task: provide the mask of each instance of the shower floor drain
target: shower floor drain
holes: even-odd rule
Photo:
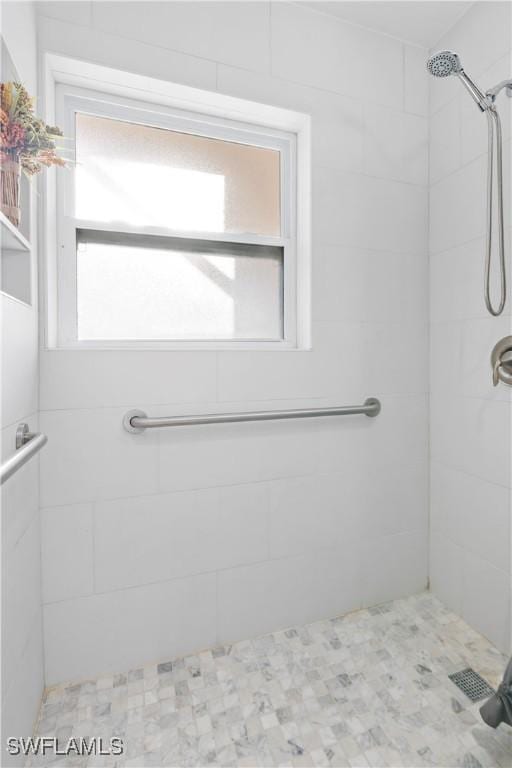
[[[489,697],[495,692],[483,678],[471,668],[467,668],[448,676],[449,678],[471,701],[476,702]]]

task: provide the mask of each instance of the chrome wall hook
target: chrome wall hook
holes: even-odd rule
[[[491,353],[491,363],[493,379],[493,386],[497,386],[500,381],[512,387],[512,336],[506,336],[497,342]]]

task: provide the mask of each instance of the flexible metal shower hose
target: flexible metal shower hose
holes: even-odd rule
[[[492,106],[486,110],[488,125],[488,163],[487,186],[488,201],[487,210],[486,254],[485,267],[485,301],[488,311],[494,316],[500,315],[503,311],[506,300],[506,274],[504,234],[503,187],[503,162],[501,121],[497,110]],[[492,253],[493,203],[494,171],[495,153],[496,155],[496,164],[498,223],[498,248],[500,275],[500,283],[501,289],[499,306],[495,309],[491,301],[490,292],[491,257]],[[496,154],[494,148],[496,131]]]

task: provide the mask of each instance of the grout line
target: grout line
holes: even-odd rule
[[[486,484],[495,487],[512,491],[512,487],[509,485],[504,485],[475,474],[460,466],[451,464],[445,460],[434,457],[432,457],[432,464],[459,474],[466,475],[475,479],[477,479]]]
[[[223,68],[237,72],[247,73],[248,71],[252,74],[261,77],[268,77],[283,86],[292,85],[297,88],[306,91],[316,92],[322,95],[328,95],[345,102],[348,101],[353,103],[353,105],[361,106],[365,104],[400,114],[404,114],[424,119],[428,121],[430,117],[428,113],[419,112],[409,109],[403,108],[394,103],[375,101],[365,95],[364,100],[358,93],[353,93],[346,91],[337,91],[323,87],[319,85],[312,85],[303,81],[293,80],[279,75],[272,72],[269,74],[254,70],[248,70],[238,65],[230,64],[219,62],[219,74]],[[293,111],[304,112],[304,108],[297,106],[295,107],[281,107],[284,109],[290,109]],[[248,97],[235,96],[233,98],[246,98]],[[261,98],[255,98],[254,101],[261,101]],[[313,117],[315,113],[307,113]]]
[[[217,645],[220,645],[220,637],[219,606],[219,571],[216,571],[215,574],[215,640]]]
[[[223,489],[242,488],[253,486],[270,485],[297,480],[331,477],[345,477],[349,470],[339,470],[330,472],[314,472],[307,474],[289,475],[272,478],[258,479],[243,481],[238,481],[234,483],[167,490],[159,490],[142,494],[75,501],[48,505],[44,505],[40,510],[49,510],[86,505],[107,505],[112,503],[136,501],[147,499],[163,498],[180,494],[199,494]],[[400,463],[400,467],[405,469],[423,465],[420,458],[410,462]],[[377,465],[381,470],[390,466],[389,462]],[[395,462],[390,465],[395,466]]]
[[[371,34],[383,37],[420,50],[428,51],[428,48],[424,45],[405,38],[402,38],[374,27],[370,27],[364,24],[356,22],[346,18],[340,17],[336,15],[317,7],[313,7],[310,3],[305,9],[310,11],[326,18],[333,23],[336,23],[362,29]],[[304,4],[299,0],[292,1],[291,4],[300,8]]]
[[[480,323],[488,323],[488,324],[496,322],[496,318],[484,314],[480,315],[470,315],[462,317],[454,317],[452,318],[448,317],[430,321],[430,327],[447,326],[457,326],[473,324],[477,322]],[[510,324],[511,314],[503,314],[502,318],[503,324],[506,320]]]
[[[485,233],[482,234],[461,242],[459,242],[437,251],[432,251],[428,254],[430,259],[445,255],[452,251],[459,250],[479,241],[483,242],[485,237]]]
[[[92,502],[91,519],[92,528],[91,532],[92,554],[92,587],[93,595],[97,593],[96,587],[97,585],[96,562],[97,562],[96,553],[96,502]]]
[[[482,556],[481,552],[470,549],[454,539],[443,529],[438,528],[438,531],[432,537],[438,540],[441,539],[449,541],[453,546],[460,550],[463,555],[469,555],[475,560],[485,564],[493,570],[500,574],[509,576],[510,570],[499,568],[490,560]]]
[[[438,465],[448,469],[468,476],[481,481],[487,484],[498,488],[510,490],[510,485],[499,483],[492,481],[487,478],[470,471],[459,465],[453,464],[445,459],[433,455],[430,462],[434,465]]]
[[[266,547],[267,560],[271,558],[271,535],[272,497],[272,492],[275,487],[280,481],[274,481],[268,481],[265,495],[266,499],[265,515]]]
[[[281,397],[267,397],[262,399],[246,398],[236,399],[221,399],[210,401],[206,404],[222,406],[238,406],[242,404],[270,404],[275,403],[280,404],[288,402],[293,405],[300,402],[307,403],[311,402],[321,404],[336,403],[336,399],[332,393],[322,395],[305,395]],[[101,413],[105,411],[125,411],[141,406],[132,403],[127,405],[83,406],[77,406],[62,408],[46,408],[39,412],[43,414],[66,413],[71,414],[77,412],[82,413],[86,412]],[[360,320],[329,321],[316,321],[344,325],[350,325],[380,328],[403,328],[403,320],[398,319],[392,322],[386,323]],[[144,407],[153,407],[157,408],[175,406],[181,410],[185,406],[191,405],[195,407],[203,404],[203,401],[179,401],[167,403],[150,403],[144,402]],[[425,389],[417,390],[399,392],[394,391],[380,392],[388,398],[414,397],[425,393]],[[418,330],[426,329],[429,324],[425,321],[413,321]],[[194,415],[185,412],[175,415]],[[155,435],[160,431],[156,429]],[[139,438],[132,436],[135,440]]]
[[[468,7],[460,11],[456,18],[444,32],[436,41],[433,46],[429,50],[431,51],[437,48],[448,34],[458,26],[466,15],[469,13],[476,4],[476,0],[473,0]]]
[[[216,584],[219,574],[283,562],[292,562],[306,558],[311,558],[319,554],[327,552],[343,552],[346,543],[335,546],[320,546],[313,549],[306,549],[281,555],[274,555],[267,558],[221,567],[216,567],[201,571],[196,571],[154,581],[147,581],[137,584],[126,585],[83,595],[83,594],[44,603],[43,607],[59,605],[86,600],[97,597],[117,594],[186,581],[192,579],[200,579],[207,576],[215,576]],[[371,538],[371,542],[407,536],[424,532],[421,522],[418,527],[413,527]],[[358,542],[368,541],[368,537],[358,534],[353,536],[351,540]]]
[[[39,17],[47,22],[52,22],[67,27],[85,29],[89,31],[106,37],[124,41],[128,44],[135,45],[147,49],[155,49],[173,55],[181,56],[185,60],[194,60],[215,65],[224,62],[218,60],[194,54],[175,48],[159,45],[153,42],[147,42],[139,38],[121,34],[117,31],[106,30],[100,26],[87,26],[79,24],[59,18],[50,17],[43,14]],[[248,68],[239,67],[245,71],[252,72],[256,71]],[[93,6],[96,0],[92,0]],[[43,37],[46,35],[43,31]]]
[[[402,112],[406,112],[406,80],[407,76],[406,63],[406,48],[405,44],[402,44]]]
[[[272,77],[273,75],[273,28],[272,11],[273,9],[272,0],[269,0],[268,5],[268,27],[269,65],[269,76]]]
[[[432,458],[432,340],[431,307],[432,293],[431,289],[432,279],[431,259],[430,255],[431,221],[431,131],[431,116],[427,122],[427,132],[428,146],[427,150],[428,168],[428,193],[426,202],[428,227],[427,236],[428,251],[427,256],[427,309],[426,313],[427,325],[427,349],[426,353],[428,369],[427,421],[427,455],[426,459],[427,469],[427,485],[426,489],[427,505],[427,586],[430,590],[431,582],[431,530],[432,496],[431,492],[432,482],[432,472],[431,468]],[[427,110],[430,115],[430,88],[429,86]]]
[[[431,188],[449,179],[458,173],[481,160],[489,154],[486,145],[483,150],[466,161],[458,165],[458,167],[454,169],[447,174],[438,178],[433,179],[430,185]],[[459,107],[457,114],[458,132],[458,149],[461,150],[462,144],[462,127],[463,121],[460,112],[460,101],[457,100]],[[507,138],[504,138],[503,142],[504,148],[503,153],[505,156],[507,145],[509,145],[512,149],[512,135]]]
[[[339,175],[351,177],[360,177],[395,184],[399,184],[407,187],[411,187],[423,190],[428,191],[429,187],[428,179],[420,183],[406,180],[397,176],[383,176],[370,173],[364,170],[360,170],[356,171],[342,168],[339,168],[319,162],[316,162],[312,168],[315,169],[327,170]],[[365,154],[367,149],[365,138],[367,138],[367,131],[364,130],[363,146]],[[396,110],[396,115],[403,115],[404,111]],[[367,105],[363,105],[363,109],[366,109]],[[427,121],[427,118],[418,118]],[[366,156],[363,164],[366,165]]]

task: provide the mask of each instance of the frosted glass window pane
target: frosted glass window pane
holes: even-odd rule
[[[79,340],[278,340],[282,339],[282,278],[283,260],[282,249],[242,245],[239,254],[234,253],[232,244],[215,244],[215,252],[201,252],[201,246],[195,241],[194,251],[177,247],[156,247],[141,243],[131,244],[120,236],[120,242],[80,241],[80,234],[77,249],[77,315]]]
[[[157,226],[179,231],[246,233],[280,236],[280,153],[275,150],[193,135],[144,125],[77,113],[76,128],[75,215],[82,219],[113,223],[118,222],[141,226]]]

